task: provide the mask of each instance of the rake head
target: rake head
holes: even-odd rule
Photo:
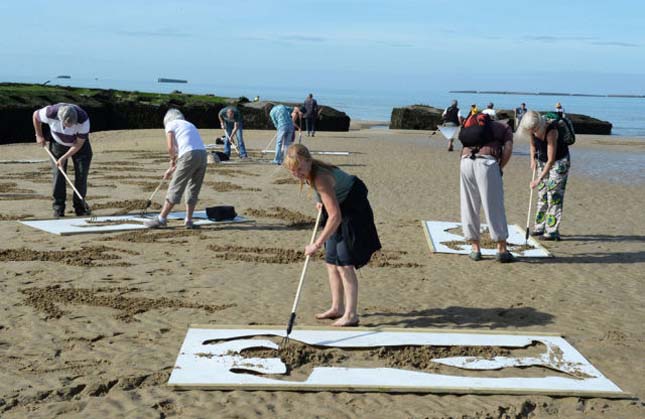
[[[141,212],[141,216],[142,218],[146,216],[148,208],[152,205],[152,200],[150,199],[148,200],[147,200],[145,205],[142,209]]]
[[[89,221],[92,222],[96,222],[97,220],[97,216],[93,214],[93,213],[90,206],[89,205],[85,200],[84,202],[84,208],[86,213],[91,215],[90,216]]]
[[[281,349],[282,348],[288,345],[289,341],[289,336],[293,328],[294,323],[295,321],[296,315],[295,311],[291,313],[288,323],[285,336],[282,340],[280,344]]]

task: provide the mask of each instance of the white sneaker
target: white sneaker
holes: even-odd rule
[[[157,216],[153,219],[144,221],[143,225],[149,228],[157,228],[166,227],[167,223],[166,221],[161,221]]]

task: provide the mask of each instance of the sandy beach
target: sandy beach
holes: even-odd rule
[[[198,208],[228,204],[255,223],[209,226],[191,232],[178,220],[164,230],[59,237],[18,223],[14,220],[52,218],[49,163],[0,163],[0,273],[0,361],[0,416],[4,418],[173,417],[470,418],[636,418],[645,416],[645,297],[645,181],[628,173],[644,171],[645,139],[580,135],[572,150],[572,170],[568,182],[562,229],[563,241],[545,243],[554,259],[524,259],[506,266],[488,258],[475,264],[465,256],[430,253],[420,220],[459,221],[459,154],[446,152],[446,141],[438,132],[355,129],[348,132],[321,132],[302,141],[313,150],[350,151],[351,155],[322,157],[365,180],[384,250],[372,263],[359,271],[359,312],[362,327],[424,328],[559,333],[606,376],[636,399],[492,395],[458,395],[322,392],[175,391],[165,386],[189,324],[234,325],[286,325],[303,264],[302,250],[309,239],[316,211],[308,191],[299,189],[285,169],[263,163],[260,154],[275,132],[245,130],[245,139],[252,158],[244,163],[209,165]],[[140,210],[167,167],[163,130],[93,132],[90,137],[94,152],[87,199],[97,216]],[[508,223],[526,226],[530,175],[526,142],[518,139],[515,153],[503,175]],[[298,311],[297,327],[329,325],[313,316],[327,307],[330,299],[324,262],[317,258],[310,265]],[[32,144],[1,145],[2,160],[47,159],[45,152]],[[642,166],[626,168],[624,182],[605,176],[595,155],[619,165],[624,154]],[[205,142],[212,143],[221,130],[200,130]],[[73,216],[69,187],[67,216]],[[155,204],[163,203],[164,191],[155,197]]]

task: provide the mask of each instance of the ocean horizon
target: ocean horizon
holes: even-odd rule
[[[258,95],[261,100],[268,100],[292,102],[302,102],[308,93],[313,93],[319,104],[330,106],[348,114],[352,120],[379,121],[389,124],[392,108],[420,104],[444,108],[454,99],[458,100],[463,113],[467,112],[472,103],[476,103],[480,109],[485,108],[488,102],[493,102],[496,109],[514,109],[524,101],[529,109],[544,111],[553,110],[557,102],[561,103],[566,112],[586,115],[612,123],[612,135],[619,136],[645,137],[645,97],[613,97],[601,96],[612,92],[577,92],[573,87],[569,93],[593,94],[598,96],[536,95],[537,91],[527,88],[521,90],[532,94],[514,94],[458,92],[419,88],[414,90],[362,89],[342,89],[319,87],[247,85],[208,83],[202,82],[172,83],[158,83],[156,77],[146,80],[130,80],[78,78],[65,75],[54,78],[44,78],[36,80],[32,77],[16,77],[2,82],[33,83],[43,83],[47,81],[49,85],[96,88],[161,93],[168,93],[178,90],[184,93],[199,94],[211,94],[234,98],[245,96],[251,100]]]

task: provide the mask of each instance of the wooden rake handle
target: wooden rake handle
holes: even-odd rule
[[[531,210],[532,204],[533,188],[530,188],[530,195],[528,211],[527,218],[526,226],[525,245],[528,241],[530,228],[529,229],[530,223]],[[532,183],[535,179],[535,178],[537,170],[537,163],[536,166],[533,171],[532,178]]]
[[[163,184],[164,184],[165,180],[163,177],[161,181],[156,188],[152,193],[149,198],[148,201],[152,201],[153,198],[159,190]]]
[[[296,312],[300,297],[302,289],[310,258],[307,254],[305,261],[301,274],[296,294],[293,305],[292,310],[287,329],[287,337],[291,332],[295,319]],[[318,213],[314,228],[310,242],[310,245],[314,243],[315,237],[318,229],[322,214],[322,206]]]
[[[66,173],[62,168],[57,165],[57,161],[53,154],[51,152],[46,145],[43,148],[47,153],[53,162],[53,163],[58,169],[64,177],[73,190],[81,201],[82,201],[87,205],[88,205],[84,197],[83,198],[71,181]]]
[[[240,152],[237,146],[233,140],[229,135],[227,131],[225,129],[225,136],[233,148],[240,154]]]
[[[268,144],[264,147],[261,153],[264,154],[264,150],[268,150],[270,146],[271,146],[276,139],[277,137],[277,132],[272,138]]]

